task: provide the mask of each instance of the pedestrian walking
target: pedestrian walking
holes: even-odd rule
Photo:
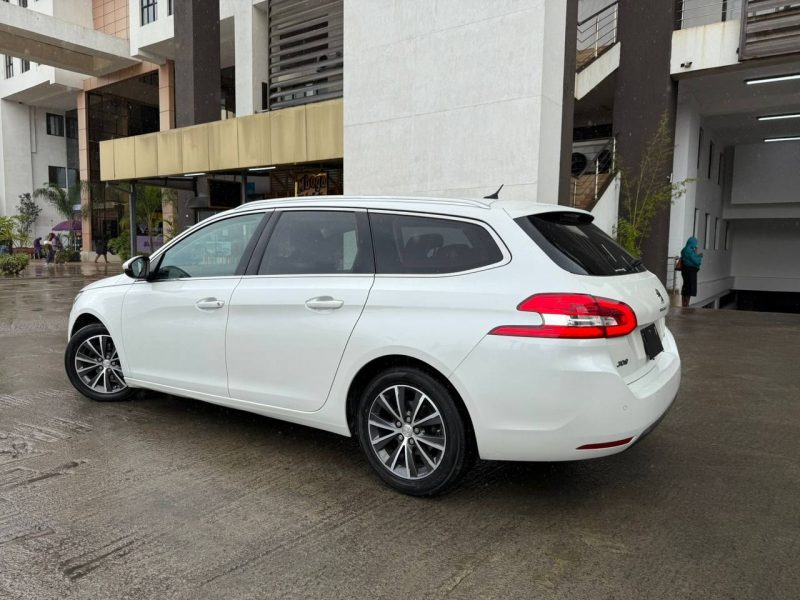
[[[34,249],[34,259],[40,259],[44,257],[44,252],[42,246],[42,237],[37,237],[34,241],[33,247]]]
[[[95,246],[96,255],[94,263],[97,263],[101,255],[104,259],[107,264],[108,263],[107,254],[108,249],[108,245],[105,237],[102,237],[96,241]]]
[[[55,242],[56,238],[57,239],[55,234],[51,232],[46,239],[43,244],[46,255],[46,264],[50,265],[54,261],[56,249]]]
[[[683,281],[681,292],[682,298],[682,307],[689,307],[690,298],[697,295],[697,276],[702,262],[703,254],[698,251],[698,239],[690,236],[681,252],[681,270]]]

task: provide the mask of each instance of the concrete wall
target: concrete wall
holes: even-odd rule
[[[543,0],[499,0],[495,2],[443,0],[435,3],[419,0],[376,2],[372,0],[347,0],[344,5],[346,73],[344,82],[345,192],[349,194],[401,194],[482,197],[504,184],[502,198],[523,199],[557,203],[563,94],[566,3]]]
[[[615,236],[616,225],[618,221],[619,203],[620,179],[618,174],[614,180],[607,188],[591,212],[594,216],[594,223],[606,233],[611,236]]]
[[[670,70],[673,75],[679,75],[705,69],[713,69],[738,64],[738,49],[740,38],[740,21],[735,20],[674,31],[672,35],[672,48],[670,66]],[[680,66],[690,62],[690,66]]]
[[[800,261],[797,256],[800,252],[800,219],[761,219],[759,220],[738,220],[734,222],[735,242],[733,249],[733,271],[736,289],[748,290],[800,292]]]
[[[800,168],[800,142],[780,142],[737,145],[735,155],[735,166],[731,201],[733,205],[748,204],[800,203]]]

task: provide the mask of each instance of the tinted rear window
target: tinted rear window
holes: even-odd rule
[[[581,213],[554,211],[515,219],[520,226],[554,262],[564,269],[575,274],[599,276],[612,276],[645,271],[644,267],[614,240],[591,222],[592,216]]]
[[[376,272],[380,274],[440,274],[461,272],[494,264],[503,260],[503,254],[488,231],[478,224],[462,221],[446,219],[371,212],[370,217],[375,254]]]

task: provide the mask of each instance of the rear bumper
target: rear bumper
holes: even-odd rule
[[[681,377],[679,355],[671,334],[667,330],[663,340],[664,350],[654,361],[653,367],[646,375],[627,385],[611,362],[602,340],[577,341],[551,340],[487,336],[450,377],[464,399],[471,416],[481,458],[491,460],[546,461],[578,460],[615,454],[631,446],[652,429],[667,411],[676,397]],[[583,445],[608,443],[628,439],[627,443],[608,448],[578,450]]]

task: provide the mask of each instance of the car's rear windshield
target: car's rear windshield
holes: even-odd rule
[[[585,213],[552,211],[514,219],[520,226],[547,255],[560,267],[574,274],[598,276],[613,276],[645,271],[640,261],[631,255],[598,227],[592,223],[592,216]]]

